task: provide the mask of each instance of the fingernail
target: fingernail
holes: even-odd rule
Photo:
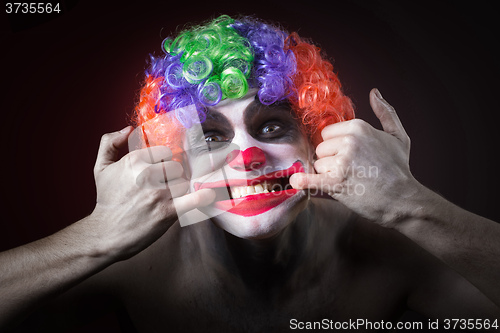
[[[383,98],[380,92],[376,87],[375,90],[375,94],[378,99],[383,99]]]

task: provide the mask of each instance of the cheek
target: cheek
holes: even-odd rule
[[[305,142],[300,143],[302,144],[277,144],[269,145],[265,147],[268,158],[268,165],[278,166],[286,168],[298,160],[303,163],[306,172],[309,173],[313,170],[312,162],[313,162],[314,151],[312,146]]]

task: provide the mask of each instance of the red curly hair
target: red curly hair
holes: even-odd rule
[[[330,61],[322,57],[320,48],[313,45],[300,38],[298,34],[294,32],[289,35],[286,41],[288,48],[295,54],[297,65],[297,71],[293,78],[294,85],[296,90],[293,98],[289,99],[296,114],[300,119],[315,148],[322,140],[320,133],[327,125],[338,122],[349,120],[354,118],[354,109],[351,100],[341,92],[341,84],[337,76],[333,71],[333,66]]]

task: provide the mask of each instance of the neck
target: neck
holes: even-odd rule
[[[283,283],[295,270],[307,251],[306,247],[308,243],[307,238],[310,231],[311,219],[311,207],[307,207],[284,229],[274,236],[264,239],[245,239],[239,238],[224,231],[224,236],[228,251],[241,278],[250,288],[269,288],[275,283]]]

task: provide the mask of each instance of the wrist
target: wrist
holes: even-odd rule
[[[88,257],[105,262],[114,262],[112,252],[113,247],[108,236],[108,232],[104,228],[106,225],[106,217],[97,207],[91,214],[72,226],[74,230],[72,231],[81,235],[85,235],[85,242],[87,249]]]
[[[439,202],[442,198],[418,182],[415,178],[411,177],[401,184],[401,190],[396,198],[390,206],[384,217],[385,224],[394,229],[400,229],[411,221],[418,220],[426,220],[432,218],[434,207],[438,206]]]
[[[437,228],[442,225],[441,221],[446,221],[453,224],[456,207],[441,196],[416,181],[404,195],[393,205],[391,214],[393,218],[393,228],[408,236],[417,234],[425,231],[426,233]]]
[[[94,242],[94,253],[99,257],[111,263],[127,259],[135,255],[153,243],[158,237],[160,231],[155,233],[154,225],[151,222],[149,229],[146,218],[143,223],[139,223],[137,216],[128,216],[115,207],[106,206],[98,203],[91,215],[87,216],[87,222],[93,231],[90,235]]]

